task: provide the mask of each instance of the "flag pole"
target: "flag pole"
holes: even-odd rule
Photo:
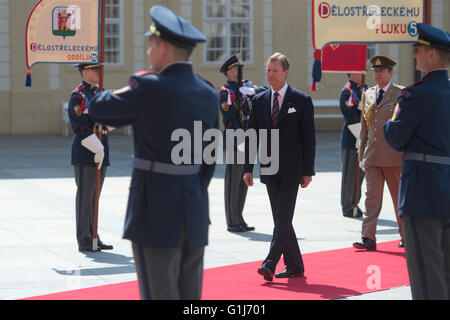
[[[100,65],[99,70],[99,92],[102,92],[104,89],[104,54],[105,32],[105,0],[100,0],[100,32],[99,55],[99,61]],[[94,208],[93,235],[93,251],[97,251],[98,247],[98,219],[99,203],[101,183],[101,170],[97,168],[96,173],[96,180]],[[102,128],[100,124],[96,124],[94,127],[94,133],[96,134],[100,141],[102,141]]]

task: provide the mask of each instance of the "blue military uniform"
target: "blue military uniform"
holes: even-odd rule
[[[82,145],[82,141],[93,135],[95,123],[89,115],[89,109],[91,100],[98,92],[98,86],[92,86],[83,80],[81,84],[73,90],[70,96],[68,107],[68,112],[70,121],[74,134],[72,141],[71,156],[71,163],[74,167],[75,181],[77,186],[76,201],[76,232],[79,251],[92,251],[93,235],[96,176],[97,166],[94,160],[95,154]],[[110,165],[109,154],[109,144],[108,131],[105,127],[102,131],[101,143],[103,144],[104,156],[101,171],[100,192],[106,175],[106,167]],[[80,71],[87,69],[99,69],[99,64],[80,63],[74,66]],[[98,249],[112,249],[112,246],[106,245],[99,240],[98,245]]]
[[[75,166],[80,166],[95,167],[94,158],[94,154],[90,151],[81,145],[81,141],[85,139],[94,133],[94,127],[95,123],[89,116],[89,110],[90,102],[94,96],[98,93],[98,86],[93,87],[84,81],[80,85],[72,91],[69,101],[68,108],[69,118],[74,134],[72,142],[71,164]],[[105,127],[102,131],[102,144],[104,145],[105,157],[102,166],[110,166],[109,153],[109,142],[108,131]]]
[[[180,142],[171,140],[174,131],[181,128],[187,129],[194,138],[194,121],[202,121],[202,133],[209,129],[218,127],[217,94],[206,82],[193,74],[191,63],[177,63],[168,67],[160,74],[145,72],[138,72],[131,77],[129,86],[121,91],[106,91],[93,98],[91,116],[96,119],[114,127],[133,125],[135,148],[134,158],[140,162],[149,161],[167,164],[172,164],[172,150]],[[132,241],[159,248],[176,248],[180,242],[180,229],[184,223],[188,244],[191,249],[196,249],[207,245],[209,218],[207,187],[214,171],[214,166],[201,165],[201,173],[188,175],[162,174],[142,169],[135,164],[131,184],[129,201],[125,223],[124,238]],[[178,98],[183,97],[182,104]]]
[[[181,142],[173,140],[173,134],[180,130],[188,132],[191,139],[204,139],[197,135],[214,128],[218,129],[218,93],[205,81],[194,74],[192,64],[188,62],[175,62],[162,68],[158,73],[148,72],[138,72],[132,76],[127,87],[121,90],[104,92],[94,97],[91,103],[90,116],[97,121],[103,122],[114,127],[133,125],[135,154],[123,237],[132,241],[141,297],[143,299],[200,299],[202,278],[204,248],[208,243],[209,213],[208,186],[213,176],[215,164],[207,164],[201,160],[207,142],[201,142],[197,148],[197,140],[191,142],[193,152],[183,151],[183,164],[174,163],[172,153]],[[154,44],[158,38],[182,49],[193,49],[197,43],[206,41],[205,37],[186,21],[163,6],[154,6],[150,11],[153,22],[147,35]]]
[[[361,88],[353,81],[349,80],[345,86],[342,90],[340,96],[339,101],[341,112],[344,118],[345,122],[342,129],[341,136],[341,149],[347,149],[356,150],[356,139],[349,129],[348,125],[359,123],[361,122],[361,110],[358,109],[359,102],[361,101],[361,97],[362,93]]]
[[[447,69],[430,70],[420,82],[406,88],[401,92],[393,119],[384,125],[385,139],[392,148],[404,154],[399,196],[399,213],[402,217],[405,237],[405,246],[408,269],[410,277],[413,299],[450,299],[450,293],[450,222],[450,86]],[[418,24],[419,36],[416,46],[423,46],[435,48],[447,53],[450,57],[450,33],[425,24]],[[422,50],[415,55],[419,65],[423,65],[423,60],[427,59],[426,52]]]
[[[400,95],[395,120],[390,121],[384,126],[386,139],[390,146],[399,152],[405,152],[400,190],[399,216],[405,215],[435,219],[450,219],[450,169],[449,164],[432,162],[434,157],[450,158],[450,87],[447,70],[438,70],[429,73],[419,82],[404,89]],[[426,183],[426,189],[417,187]]]
[[[364,177],[364,171],[359,169],[357,158],[356,139],[347,126],[361,122],[361,112],[358,108],[361,98],[362,93],[361,89],[356,83],[351,80],[349,80],[341,92],[339,101],[341,112],[345,120],[341,134],[341,149],[342,165],[341,188],[341,204],[343,216],[348,217],[353,217],[354,201],[356,174],[356,170],[360,170],[359,175],[359,183],[358,202],[361,197],[361,188]],[[362,217],[362,211],[358,208],[357,217]]]

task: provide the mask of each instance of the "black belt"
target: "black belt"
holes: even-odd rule
[[[200,173],[201,169],[201,165],[175,165],[171,164],[152,161],[138,158],[133,158],[133,168],[141,170],[170,175],[177,175],[181,176],[194,175]]]
[[[430,163],[445,165],[450,165],[450,157],[437,156],[417,153],[405,153],[404,156],[403,160],[412,160]]]

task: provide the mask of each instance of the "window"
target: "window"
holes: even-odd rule
[[[105,38],[105,63],[109,65],[116,65],[120,66],[123,65],[123,45],[122,41],[123,29],[123,0],[106,0],[106,15]]]
[[[378,45],[376,44],[368,44],[367,51],[367,60],[370,61],[370,59],[378,54]]]
[[[208,39],[204,50],[204,59],[206,64],[219,64],[223,62],[232,55],[240,52],[241,44],[242,43],[241,62],[250,63],[253,61],[253,0],[204,0],[204,32]]]

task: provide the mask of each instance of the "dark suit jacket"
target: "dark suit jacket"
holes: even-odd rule
[[[192,65],[185,63],[176,63],[166,68],[161,74],[138,73],[131,77],[129,87],[115,92],[105,91],[94,98],[90,108],[90,115],[94,120],[116,127],[132,124],[134,131],[135,157],[171,164],[171,154],[178,141],[171,141],[172,134],[178,129],[186,129],[194,139],[194,121],[201,121],[203,134],[207,129],[218,128],[218,93],[204,81],[193,73]],[[160,248],[177,248],[180,243],[181,228],[184,226],[188,243],[191,250],[198,249],[208,244],[209,211],[208,194],[207,188],[216,166],[203,163],[201,173],[187,176],[167,175],[134,169],[132,177],[124,230],[124,238],[143,245]],[[208,143],[204,143],[201,150],[202,152]]]
[[[277,129],[279,129],[279,170],[277,174],[283,181],[293,184],[300,184],[303,176],[315,176],[314,166],[315,160],[315,146],[316,142],[315,137],[314,112],[312,101],[310,97],[298,90],[288,86],[280,111]],[[270,131],[272,130],[271,109],[271,98],[272,90],[267,90],[255,97],[253,101],[253,106],[250,117],[248,128],[256,130],[258,134],[258,141],[260,140],[259,129],[268,129],[268,143],[269,155],[272,148],[270,144]],[[245,168],[246,173],[253,173],[253,164],[247,161]],[[269,179],[268,176],[261,175],[261,183],[267,183]]]

